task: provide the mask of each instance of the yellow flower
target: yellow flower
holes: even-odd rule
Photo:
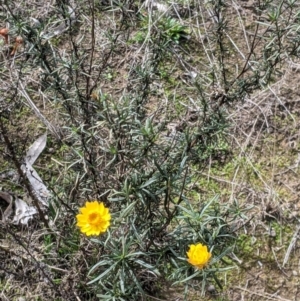
[[[100,204],[97,200],[92,202],[86,202],[85,206],[80,208],[80,214],[76,215],[77,221],[77,225],[82,233],[84,233],[88,236],[93,235],[98,235],[106,231],[110,224],[111,215],[110,215],[108,207],[107,209],[102,202]]]
[[[190,245],[190,248],[188,252],[187,253],[188,258],[188,262],[193,265],[199,269],[201,269],[207,264],[210,259],[212,255],[210,252],[208,252],[207,246],[205,246],[200,243],[199,243],[195,245],[194,244]]]

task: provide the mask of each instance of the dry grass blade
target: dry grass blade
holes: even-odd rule
[[[22,82],[20,80],[19,82],[19,86],[20,86],[19,90],[27,102],[27,103],[32,110],[33,110],[36,115],[42,122],[46,127],[59,141],[61,140],[61,136],[57,128],[50,123],[47,119],[40,111],[34,103],[26,91]]]
[[[292,251],[295,246],[298,239],[299,232],[300,230],[300,226],[298,226],[295,231],[294,235],[293,235],[287,250],[282,264],[282,267],[285,267],[286,263],[287,264],[290,257]]]
[[[275,294],[262,293],[256,292],[251,291],[241,287],[235,287],[236,289],[249,293],[250,296],[258,296],[262,298],[264,298],[264,300],[271,300],[288,301],[293,301],[290,299],[283,298],[279,296],[278,296]]]

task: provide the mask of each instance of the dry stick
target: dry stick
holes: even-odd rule
[[[58,294],[63,297],[62,293],[59,291],[58,286],[52,279],[45,271],[44,266],[43,268],[43,263],[37,260],[32,254],[28,248],[24,243],[20,237],[21,236],[16,235],[14,232],[7,228],[7,231],[15,240],[26,252],[31,258],[32,260],[36,265],[42,273],[45,278],[47,278],[47,279],[51,285]],[[66,293],[66,290],[63,291]],[[18,254],[17,256],[19,257]]]
[[[231,84],[231,86],[248,70],[247,65],[249,62],[251,56],[254,52],[254,50],[259,43],[260,43],[264,36],[271,27],[275,22],[276,21],[272,20],[269,25],[259,37],[258,38],[258,33],[259,23],[257,23],[255,31],[254,36],[252,43],[250,52],[249,53],[243,68],[239,75],[236,78]],[[280,5],[280,9],[282,9],[283,0]],[[280,12],[282,13],[287,9],[286,7],[285,9]],[[280,38],[278,37],[279,38],[279,42],[281,42]]]
[[[269,300],[276,300],[287,301],[291,301],[293,300],[283,298],[277,295],[265,293],[261,293],[248,290],[241,287],[235,286],[237,287],[233,287],[235,288],[249,293],[252,295],[255,295],[266,298]]]
[[[168,215],[167,219],[163,226],[156,232],[156,237],[157,237],[165,230],[172,220],[178,211],[178,206],[183,200],[182,196],[186,181],[187,178],[188,168],[186,168],[182,185],[179,198],[177,202],[177,206],[175,206],[175,208],[171,213],[170,211],[166,204],[166,199],[164,205],[166,212],[167,210]],[[154,237],[150,239],[149,242],[146,247],[147,251],[149,249],[154,240]]]
[[[298,226],[292,238],[286,253],[283,261],[282,267],[284,267],[288,261],[289,259],[290,254],[293,248],[294,247],[298,237],[298,234],[300,230],[300,226]]]
[[[26,176],[21,167],[22,164],[18,160],[16,155],[12,144],[8,137],[7,131],[3,123],[3,121],[0,117],[0,127],[1,133],[3,136],[6,146],[7,146],[14,164],[16,164],[15,165],[20,176],[24,179],[24,183],[29,194],[32,199],[34,204],[38,211],[40,217],[47,229],[51,230],[49,226],[48,220],[46,219],[44,214],[39,204],[39,202],[38,198],[37,198],[34,190],[28,181],[27,177]]]
[[[105,67],[107,67],[109,58],[110,58],[114,50],[114,47],[112,46],[107,54],[104,54],[104,58],[102,60],[102,66],[100,67],[97,75],[93,82],[95,83],[89,88],[90,93],[96,88],[99,82],[101,74]],[[111,44],[114,45],[115,45],[118,39],[121,34],[122,33],[118,33],[114,39],[113,40]],[[121,30],[124,24],[124,19],[123,17],[119,26],[119,27]]]
[[[92,43],[91,48],[91,52],[89,66],[88,75],[86,81],[86,98],[87,100],[91,98],[90,97],[92,90],[90,86],[90,80],[92,72],[93,63],[95,48],[95,15],[94,11],[95,9],[95,5],[94,0],[92,0],[88,2],[91,10],[92,16],[91,39]]]

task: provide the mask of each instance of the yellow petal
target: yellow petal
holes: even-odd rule
[[[98,201],[94,201],[90,202],[86,202],[84,207],[79,208],[80,214],[76,214],[77,224],[76,224],[80,229],[80,231],[88,236],[93,235],[98,235],[106,231],[110,224],[111,215],[110,215],[108,207],[107,209],[102,202],[100,203]]]

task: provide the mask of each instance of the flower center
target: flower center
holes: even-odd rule
[[[100,221],[100,217],[98,213],[97,212],[93,212],[89,214],[88,219],[89,223],[94,225],[99,223]]]

